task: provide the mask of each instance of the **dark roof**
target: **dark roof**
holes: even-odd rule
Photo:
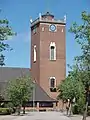
[[[23,74],[23,76],[27,75],[30,76],[30,69],[28,68],[20,68],[6,67],[0,67],[0,93],[6,98],[7,98],[5,94],[5,89],[7,86],[7,84],[9,80],[13,80],[17,78],[22,76]]]
[[[18,68],[4,67],[0,67],[0,93],[5,97],[3,98],[7,98],[6,94],[5,93],[5,89],[7,86],[9,80],[13,80],[19,77],[24,76],[30,76],[30,71],[32,71],[28,68]],[[36,82],[35,84],[35,88],[34,86],[35,90],[34,96],[35,94],[34,98],[36,98],[34,100],[37,101],[57,101],[49,97],[49,96]],[[30,101],[32,101],[33,99],[33,93],[31,99]]]
[[[30,75],[30,69],[28,68],[19,68],[5,67],[0,67],[0,82],[7,82],[9,80],[16,79],[14,78],[21,77],[23,75]]]
[[[50,97],[40,86],[36,83],[35,82],[34,86],[33,90],[34,88],[33,93],[31,99],[32,102],[34,98],[35,101],[56,101],[56,100]]]

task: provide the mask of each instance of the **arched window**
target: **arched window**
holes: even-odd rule
[[[55,86],[55,79],[53,78],[52,77],[50,83],[51,81],[51,88],[54,88]]]
[[[34,45],[34,62],[36,62],[36,45]]]
[[[50,60],[56,60],[56,49],[55,42],[51,42],[50,47]]]
[[[50,91],[52,92],[56,92],[56,81],[55,77],[50,77]]]
[[[50,77],[50,88],[56,88],[56,81],[55,77]]]

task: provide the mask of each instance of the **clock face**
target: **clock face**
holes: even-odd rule
[[[50,26],[50,31],[55,31],[56,30],[56,26],[53,24],[51,25]]]

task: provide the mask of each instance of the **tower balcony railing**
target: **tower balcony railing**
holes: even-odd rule
[[[31,27],[40,22],[53,23],[58,23],[56,24],[60,23],[58,24],[62,23],[60,24],[66,24],[66,21],[63,19],[59,20],[55,19],[49,20],[47,17],[46,19],[40,18],[35,19],[37,20],[32,21],[31,26]]]

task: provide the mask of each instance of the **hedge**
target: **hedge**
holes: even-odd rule
[[[0,115],[8,115],[12,113],[13,113],[13,109],[11,108],[0,108]]]

